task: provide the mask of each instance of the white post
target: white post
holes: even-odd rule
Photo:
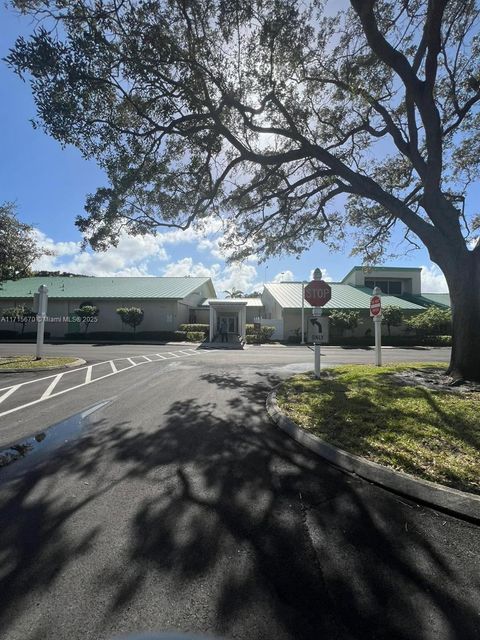
[[[209,329],[209,342],[213,342],[214,328],[214,317],[213,308],[210,304],[209,307],[209,320],[210,324]]]
[[[320,352],[321,346],[319,343],[315,343],[314,346],[314,362],[315,376],[318,380],[320,377],[321,364],[321,360],[320,358],[321,354]]]
[[[304,299],[305,291],[305,283],[306,282],[302,281],[302,298],[301,319],[301,345],[305,345],[304,333],[305,335],[305,324],[304,320],[305,316],[304,314],[305,308],[305,297]]]
[[[381,338],[382,313],[380,308],[380,313],[373,317],[374,326],[375,346],[375,366],[382,366]],[[376,296],[381,297],[382,292],[379,287],[375,287],[373,291],[373,295]]]
[[[48,289],[46,285],[41,285],[38,290],[39,295],[38,298],[37,330],[36,355],[36,359],[39,360],[42,358],[42,353],[44,338],[44,330],[47,310],[48,298]]]
[[[381,338],[381,329],[382,321],[381,317],[376,316],[374,319],[375,341],[375,362],[376,366],[382,366]]]

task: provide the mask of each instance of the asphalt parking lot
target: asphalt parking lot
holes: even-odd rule
[[[228,639],[368,639],[468,640],[480,637],[479,529],[475,525],[411,502],[328,466],[284,436],[271,424],[265,411],[265,395],[284,377],[312,367],[313,352],[303,347],[253,347],[244,351],[208,351],[186,346],[50,345],[47,353],[85,357],[87,366],[69,376],[42,373],[0,374],[0,400],[12,386],[21,385],[0,404],[0,438],[4,445],[42,433],[28,454],[0,470],[0,625],[3,638],[96,640],[127,632],[172,630],[216,634]],[[449,349],[384,349],[385,361],[448,360]],[[323,364],[373,361],[373,350],[322,348]],[[31,345],[0,345],[1,353],[20,353]]]

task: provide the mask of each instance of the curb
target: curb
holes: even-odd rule
[[[77,367],[86,364],[86,360],[81,358],[77,358],[74,362],[67,364],[59,366],[43,367],[30,368],[2,369],[0,367],[0,374],[21,373],[37,372],[54,371],[59,371]]]
[[[276,389],[267,396],[266,407],[269,415],[279,428],[300,444],[329,462],[346,471],[355,474],[364,479],[410,498],[449,512],[454,515],[480,522],[480,496],[464,492],[425,480],[415,478],[408,474],[391,469],[342,450],[303,430],[282,412],[278,405],[276,398]]]

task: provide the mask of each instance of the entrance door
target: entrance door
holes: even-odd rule
[[[227,333],[238,334],[238,321],[237,314],[228,314],[230,315],[223,314],[219,314],[217,319],[218,331],[219,331],[223,321],[225,322],[227,329]]]

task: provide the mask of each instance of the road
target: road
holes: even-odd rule
[[[479,529],[475,525],[415,504],[322,463],[272,426],[265,411],[265,397],[273,386],[293,372],[311,367],[313,352],[301,347],[253,347],[242,352],[194,350],[184,346],[58,346],[47,346],[49,353],[83,355],[89,363],[74,385],[62,377],[40,403],[28,404],[42,397],[55,380],[41,381],[46,373],[1,375],[0,388],[19,385],[0,406],[0,436],[4,444],[37,433],[32,452],[0,470],[0,637],[15,640],[103,640],[119,633],[138,631],[179,630],[220,635],[228,639],[268,640],[363,639],[473,640],[480,636]],[[449,350],[385,350],[385,360],[445,360]],[[372,360],[372,351],[324,348],[323,359],[326,364]],[[20,347],[1,345],[1,352],[21,352]],[[123,369],[119,360],[132,359]]]

